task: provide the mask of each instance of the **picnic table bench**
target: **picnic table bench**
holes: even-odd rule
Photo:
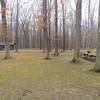
[[[96,54],[92,53],[88,51],[86,52],[81,52],[80,57],[87,60],[94,61],[92,62],[96,61]]]
[[[14,50],[16,45],[15,43],[9,43],[9,46],[10,50]],[[0,51],[5,49],[5,44],[4,43],[0,43]]]

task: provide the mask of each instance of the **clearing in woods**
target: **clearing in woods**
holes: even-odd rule
[[[22,50],[18,53],[16,53],[12,52],[11,54],[14,59],[10,60],[2,60],[2,59],[4,55],[3,53],[0,53],[0,100],[100,100],[100,74],[91,72],[89,72],[89,69],[93,68],[95,63],[84,60],[80,60],[82,61],[78,64],[74,64],[70,63],[70,61],[72,58],[72,52],[68,51],[66,53],[62,54],[58,57],[53,57],[53,55],[51,60],[44,60],[43,57],[44,55],[41,50],[40,52],[38,49],[38,51],[34,50],[35,51],[29,50]]]

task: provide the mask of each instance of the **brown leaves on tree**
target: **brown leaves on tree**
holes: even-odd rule
[[[42,28],[47,28],[48,23],[49,24],[53,24],[53,22],[48,22],[47,24],[43,21],[39,21],[39,23],[37,24],[31,25],[31,27]]]
[[[40,15],[33,16],[37,19],[41,19],[46,16],[42,14],[38,14]]]
[[[0,30],[1,36],[9,39],[13,37],[15,37],[14,33],[13,35],[12,33],[11,35],[12,29],[11,27],[3,27],[2,23],[1,25],[0,23]],[[7,33],[4,33],[3,30],[6,30],[7,28]]]
[[[8,34],[5,33],[0,34],[3,36],[1,37],[4,37],[8,39],[14,38],[15,36],[15,34],[7,33]]]
[[[59,37],[58,33],[60,32],[56,33],[58,34],[53,33],[53,35],[52,33],[50,39],[55,40],[60,40]]]
[[[37,14],[39,15],[35,15],[34,18],[36,18],[38,21],[38,23],[30,26],[32,27],[41,28],[39,29],[43,28],[47,28],[48,24],[52,24],[54,22],[50,22],[46,23],[43,21],[43,18],[46,16],[43,14]],[[53,9],[48,9],[51,10]]]
[[[1,11],[6,11],[10,10],[10,8],[2,8]]]

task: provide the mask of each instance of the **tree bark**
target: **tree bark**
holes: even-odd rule
[[[18,19],[19,15],[19,5],[18,0],[17,1],[17,9],[16,22],[16,41],[15,39],[16,45],[16,52],[18,52],[18,47],[19,43],[18,38],[18,29],[19,17]]]
[[[8,34],[7,30],[7,26],[6,13],[6,2],[3,0],[1,0],[1,4],[2,14],[2,24],[3,34],[5,41],[5,48],[6,50],[4,59],[10,59],[11,58],[10,55],[9,42]]]
[[[45,26],[44,28],[43,26],[43,33],[45,37],[46,43],[46,55],[45,59],[49,59],[49,41],[47,27],[47,0],[43,0],[43,15],[44,15],[43,19]]]
[[[55,0],[55,51],[54,56],[58,56],[59,55],[58,48],[58,0]]]
[[[76,11],[76,23],[75,28],[76,26],[75,31],[76,29],[75,39],[75,43],[74,52],[74,56],[72,61],[74,62],[78,62],[79,61],[80,53],[80,49],[81,35],[81,16],[82,10],[81,12],[82,8],[82,0],[77,0]]]
[[[65,45],[66,45],[65,40],[66,42],[65,37],[65,11],[64,2],[62,0],[62,10],[63,22],[63,51],[64,53],[66,48]]]
[[[94,69],[93,70],[93,71],[98,72],[100,73],[100,0],[99,1],[99,15],[98,22],[98,26],[97,39],[97,43],[96,56],[96,65]]]

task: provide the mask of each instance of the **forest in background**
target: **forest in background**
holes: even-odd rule
[[[7,0],[6,3],[8,9],[6,10],[7,12],[7,24],[8,30],[10,34],[10,42],[12,43],[16,43],[18,44],[18,48],[38,48],[42,49],[45,48],[45,44],[46,45],[43,33],[43,27],[45,26],[43,20],[42,20],[44,15],[43,12],[43,0],[29,1],[11,0]],[[76,1],[74,0],[66,0],[68,1],[62,0],[58,0],[58,6],[57,11],[58,15],[57,19],[58,19],[57,25],[58,23],[58,33],[57,31],[58,36],[57,39],[59,43],[58,44],[60,49],[65,49],[63,48],[70,49],[74,49],[75,37],[75,11]],[[87,49],[92,49],[96,48],[96,41],[97,25],[98,17],[97,19],[98,7],[98,1],[91,2],[93,1],[89,0],[83,0],[82,20],[81,37],[81,48]],[[53,49],[55,46],[55,4],[55,0],[48,0],[46,10],[47,8],[47,29],[49,37],[49,44]],[[1,33],[0,39],[0,43],[2,43],[4,42],[4,38]],[[11,35],[12,33],[12,37]]]

